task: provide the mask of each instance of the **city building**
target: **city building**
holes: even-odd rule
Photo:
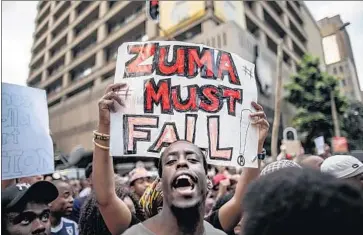
[[[340,80],[341,92],[347,97],[352,100],[362,101],[363,99],[361,91],[355,62],[348,32],[347,33],[346,26],[350,23],[344,23],[339,15],[324,18],[318,21],[321,33],[324,52],[324,57],[328,73],[332,75],[337,76]]]
[[[128,41],[170,39],[200,43],[237,53],[244,58],[257,64],[257,75],[259,79],[260,101],[265,107],[268,116],[272,119],[276,72],[276,58],[278,43],[282,39],[283,57],[282,75],[284,82],[288,81],[290,74],[296,71],[297,64],[306,52],[323,58],[323,53],[319,28],[303,2],[293,1],[246,1],[242,2],[228,1],[196,1],[160,2],[160,19],[158,25],[145,15],[145,1],[91,1],[87,2],[71,1],[40,1],[38,8],[28,83],[28,85],[45,89],[47,93],[51,130],[57,146],[62,152],[68,153],[79,144],[88,150],[93,150],[92,131],[96,128],[98,117],[98,102],[108,84],[112,83],[116,64],[117,48],[124,42]],[[284,102],[283,126],[289,125],[293,110],[289,105]],[[256,49],[259,55],[256,62]]]

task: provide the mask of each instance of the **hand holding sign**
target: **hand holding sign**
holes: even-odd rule
[[[255,102],[252,102],[252,106],[256,109],[257,112],[252,113],[251,112],[250,117],[254,119],[256,118],[258,119],[253,122],[250,124],[255,125],[258,127],[259,131],[258,150],[258,154],[262,152],[264,143],[266,138],[268,134],[269,128],[270,126],[268,121],[267,121],[265,112],[263,111],[263,107]]]
[[[122,99],[117,93],[118,90],[127,86],[127,84],[123,83],[115,83],[117,84],[112,84],[107,87],[104,95],[100,100],[98,104],[99,108],[99,125],[104,126],[109,129],[110,121],[110,111],[116,112],[116,103],[117,103],[122,106],[124,105],[124,101]]]

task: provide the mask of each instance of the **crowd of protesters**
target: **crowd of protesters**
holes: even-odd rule
[[[208,165],[203,151],[193,143],[181,140],[170,144],[161,155],[156,176],[139,164],[125,176],[115,174],[112,159],[109,154],[110,113],[114,108],[115,103],[123,104],[122,98],[118,97],[115,91],[125,88],[125,84],[114,84],[109,86],[99,102],[99,126],[94,132],[94,140],[95,145],[93,161],[86,169],[86,179],[68,179],[59,175],[29,177],[3,182],[2,203],[2,234],[14,235],[41,234],[71,235],[75,234],[152,235],[196,234],[216,235],[220,234],[237,235],[348,235],[363,234],[363,163],[349,155],[333,155],[327,154],[323,156],[304,155],[291,159],[282,159],[265,165],[265,152],[263,148],[269,127],[263,107],[256,103],[251,104],[257,111],[251,114],[254,123],[259,129],[258,152],[258,168],[247,168],[241,169]]]

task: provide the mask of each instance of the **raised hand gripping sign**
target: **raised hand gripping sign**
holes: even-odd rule
[[[254,65],[234,54],[201,45],[179,42],[164,42],[135,42],[122,44],[118,51],[117,64],[114,83],[125,82],[129,85],[117,93],[125,100],[125,107],[117,107],[117,112],[111,114],[111,140],[110,147],[112,156],[128,156],[159,157],[164,148],[176,140],[188,140],[207,151],[207,159],[210,164],[233,166],[257,167],[257,161],[253,160],[257,154],[258,140],[258,129],[250,124],[249,114],[255,111],[251,105],[251,101],[257,101],[257,90],[254,75]]]

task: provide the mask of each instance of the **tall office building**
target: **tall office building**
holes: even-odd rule
[[[108,84],[112,83],[116,64],[117,49],[123,42],[143,40],[170,39],[201,43],[236,53],[254,63],[255,55],[254,47],[258,46],[259,56],[256,63],[261,91],[260,102],[266,107],[269,116],[272,116],[276,71],[276,53],[279,40],[283,41],[283,77],[286,82],[290,74],[296,70],[296,65],[305,53],[310,52],[319,57],[323,58],[321,41],[319,29],[303,2],[275,1],[246,1],[242,2],[226,1],[196,1],[160,2],[160,18],[158,26],[145,16],[145,1],[120,1],[116,2],[104,1],[81,2],[77,1],[41,1],[38,6],[28,85],[45,89],[47,93],[51,128],[55,142],[61,151],[68,153],[78,144],[87,149],[92,150],[92,130],[96,128],[98,117],[97,103]],[[288,116],[284,120],[286,126],[288,123]]]
[[[363,99],[359,83],[352,47],[350,41],[349,35],[345,27],[347,24],[344,23],[339,15],[336,16],[324,18],[318,21],[319,26],[321,31],[323,47],[324,51],[324,57],[327,68],[327,72],[333,75],[338,77],[340,81],[341,90],[345,96],[352,100],[362,101]]]

